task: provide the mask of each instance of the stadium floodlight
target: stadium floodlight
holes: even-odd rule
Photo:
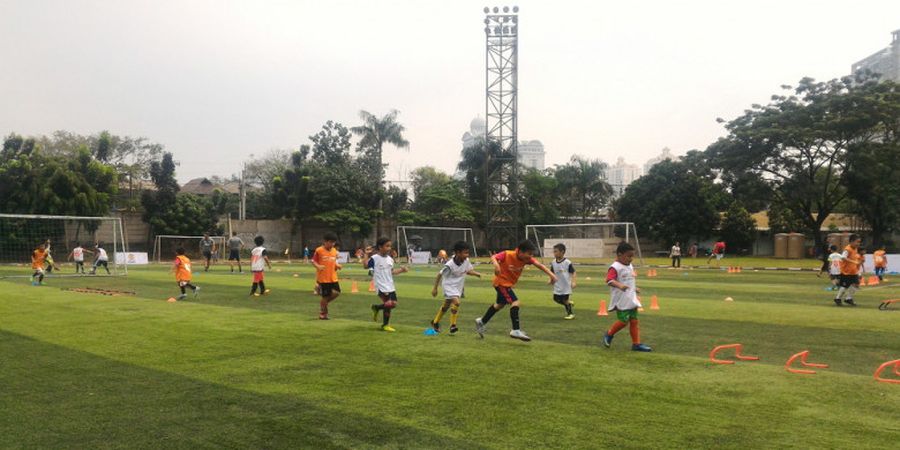
[[[538,249],[539,255],[546,258],[552,257],[553,246],[559,243],[564,244],[567,249],[566,256],[571,259],[586,262],[608,262],[615,258],[615,250],[620,242],[627,242],[635,248],[635,252],[640,264],[644,264],[637,232],[633,222],[599,222],[597,223],[584,223],[541,225],[527,225],[525,230],[526,239],[534,243]]]
[[[121,217],[62,216],[56,215],[0,214],[0,278],[31,277],[34,271],[30,270],[32,253],[41,244],[50,241],[50,253],[53,263],[52,267],[47,260],[47,277],[66,276],[84,276],[69,267],[74,267],[74,257],[69,260],[72,250],[79,246],[89,251],[83,253],[85,272],[89,271],[96,257],[95,247],[98,243],[107,252],[110,275],[128,275],[124,256],[127,251],[125,235]],[[122,253],[121,264],[115,256]],[[97,275],[106,275],[106,271],[99,271]]]
[[[510,8],[508,6],[504,6],[506,7],[503,7],[503,11],[504,13],[508,13]]]
[[[497,14],[498,12],[499,14],[499,9],[498,7],[494,7],[493,9],[493,13]]]
[[[477,257],[473,228],[441,227],[413,226],[397,226],[397,252],[400,257],[405,257],[407,262],[415,264],[425,264],[437,261],[440,251],[444,250],[452,258],[452,248],[454,243],[461,241],[468,243],[471,249],[470,256]]]
[[[200,242],[205,236],[181,235],[157,235],[153,247],[153,259],[158,263],[168,263],[175,259],[177,249],[181,247],[185,249],[185,255],[198,263],[205,260],[200,250]],[[224,252],[227,239],[225,236],[209,236],[215,244],[216,250],[212,256],[213,261],[222,260],[227,256]]]
[[[519,11],[519,7],[518,6],[514,6],[513,8],[513,12],[516,13],[520,12]]]

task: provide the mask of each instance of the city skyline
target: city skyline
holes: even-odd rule
[[[40,1],[3,3],[0,19],[0,58],[15,62],[15,69],[0,72],[0,93],[10,106],[0,113],[0,134],[47,135],[60,128],[85,135],[105,130],[116,134],[147,137],[166,146],[180,163],[177,174],[180,182],[203,176],[235,174],[249,154],[261,155],[272,149],[297,149],[329,119],[356,126],[361,108],[379,115],[398,108],[411,145],[408,152],[387,147],[388,178],[425,164],[453,174],[459,155],[459,132],[484,106],[484,37],[481,26],[483,2],[465,1],[449,4],[403,1],[373,4],[359,1],[275,3],[134,1],[129,3]],[[849,75],[852,64],[886,45],[900,15],[897,2],[871,1],[850,10],[835,2],[808,4],[767,1],[737,7],[704,0],[687,4],[607,5],[584,2],[549,3],[520,0],[521,28],[519,134],[526,139],[539,139],[548,150],[546,166],[564,163],[574,154],[613,163],[620,154],[641,162],[669,146],[677,156],[692,148],[702,149],[725,133],[717,117],[729,119],[807,75],[822,80]],[[33,23],[42,23],[41,33],[33,33]]]

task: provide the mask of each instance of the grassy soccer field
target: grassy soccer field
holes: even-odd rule
[[[249,275],[231,275],[223,265],[194,277],[203,292],[197,300],[166,303],[178,291],[167,267],[132,268],[123,278],[50,278],[45,287],[31,287],[26,279],[0,279],[0,447],[167,447],[416,448],[781,447],[888,448],[900,442],[900,385],[874,382],[872,375],[878,364],[900,357],[900,311],[877,311],[879,300],[900,297],[900,286],[892,281],[858,293],[859,308],[834,308],[823,280],[810,273],[659,270],[658,278],[639,278],[646,307],[656,293],[662,309],[641,314],[642,339],[656,350],[648,354],[632,353],[626,329],[607,350],[598,344],[612,318],[596,316],[597,302],[609,295],[602,281],[604,267],[580,267],[575,321],[562,321],[563,309],[552,302],[545,276],[528,268],[517,290],[522,303],[522,327],[535,340],[528,344],[508,338],[509,320],[506,310],[496,315],[484,340],[475,339],[471,324],[495,297],[489,281],[469,278],[461,312],[461,333],[429,337],[422,334],[439,303],[429,295],[435,269],[417,269],[396,277],[400,301],[393,321],[398,333],[383,333],[372,320],[369,306],[375,299],[361,269],[344,270],[344,295],[331,306],[332,321],[317,321],[318,298],[312,294],[312,268],[279,264],[266,277],[271,296],[248,299]],[[762,360],[726,366],[709,364],[708,354],[713,345],[742,342],[747,352]],[[782,367],[788,356],[802,350],[811,350],[811,361],[831,364],[816,375],[789,374]],[[136,292],[115,297],[64,290],[86,287]],[[351,295],[349,278],[358,278],[361,293]]]

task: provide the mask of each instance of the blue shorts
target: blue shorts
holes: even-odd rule
[[[494,286],[497,293],[496,303],[500,305],[512,304],[514,302],[519,300],[512,288],[499,286]]]

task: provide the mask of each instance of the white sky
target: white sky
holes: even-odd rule
[[[178,179],[235,173],[248,154],[300,146],[328,119],[355,126],[360,108],[379,114],[397,108],[411,144],[409,152],[388,149],[389,179],[420,165],[432,165],[452,173],[458,159],[462,136],[474,116],[484,114],[484,61],[483,6],[504,5],[474,1],[188,1],[158,0],[100,1],[0,0],[0,133],[47,134],[59,128],[86,134],[106,129],[121,135],[145,136],[166,146],[180,162]],[[575,154],[641,164],[668,145],[678,155],[692,148],[704,148],[724,132],[716,117],[732,118],[753,103],[765,103],[781,84],[794,84],[805,75],[824,80],[848,74],[851,64],[889,45],[891,31],[900,28],[900,1],[657,1],[627,2],[522,0],[511,4],[520,6],[519,139],[541,139],[548,153],[548,165],[562,163]]]

